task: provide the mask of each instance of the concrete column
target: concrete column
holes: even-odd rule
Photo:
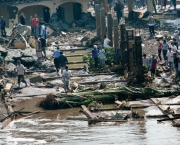
[[[147,0],[147,11],[153,13],[153,9],[154,11],[152,0]]]
[[[120,45],[120,49],[121,53],[120,51],[121,59],[121,63],[123,67],[124,67],[126,60],[125,56],[126,42],[126,33],[125,24],[120,24],[120,39],[121,37]]]
[[[136,66],[141,66],[142,64],[142,49],[141,42],[142,44],[141,37],[142,36],[135,36],[135,54]]]
[[[114,48],[117,48],[118,46],[119,39],[118,26],[118,21],[116,16],[114,19],[113,17],[113,24],[114,38]]]
[[[134,0],[128,0],[128,11],[131,12],[133,10],[134,6]],[[148,1],[150,0],[146,0]]]
[[[96,22],[96,26],[97,36],[101,35],[101,31],[100,18],[100,6],[101,5],[97,4],[95,6],[95,14]]]
[[[107,0],[103,0],[104,7],[106,15],[108,12],[108,4]]]
[[[100,9],[100,18],[101,32],[101,40],[103,41],[106,30],[105,23],[105,11],[103,7]]]
[[[112,18],[112,14],[108,13],[107,16],[108,29],[107,33],[108,31],[108,39],[111,40],[110,44],[108,45],[113,46],[112,33],[112,29],[113,23]]]

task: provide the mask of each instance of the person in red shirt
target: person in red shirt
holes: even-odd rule
[[[34,37],[38,37],[39,35],[39,18],[38,20],[36,13],[34,18],[32,18],[32,23],[34,30]]]
[[[159,39],[157,40],[158,44],[158,56],[161,62],[162,58],[161,55],[162,47],[162,43]]]

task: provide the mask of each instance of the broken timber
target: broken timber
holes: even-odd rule
[[[83,121],[96,122],[128,122],[125,120],[119,120],[105,119],[95,119],[81,118],[73,118],[69,117],[65,120],[74,120]]]
[[[175,117],[171,114],[166,114],[165,112],[165,108],[161,105],[157,105],[161,111],[165,114],[170,118],[173,119]],[[173,120],[172,120],[173,126],[177,126],[178,125],[179,127],[179,122],[175,119]],[[159,102],[154,98],[150,98],[150,99],[154,104],[158,104]]]

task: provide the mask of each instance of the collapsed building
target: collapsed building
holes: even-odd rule
[[[19,23],[19,17],[23,11],[26,17],[26,25],[29,25],[29,22],[30,16],[34,16],[34,14],[37,14],[39,18],[43,18],[45,22],[47,22],[48,23],[53,13],[58,12],[60,18],[68,23],[72,23],[75,19],[76,20],[80,19],[80,16],[82,12],[85,12],[86,13],[88,8],[88,4],[89,0],[23,0],[19,1],[15,0],[5,1],[7,0],[1,0],[0,3],[0,14],[4,16],[5,19],[7,24],[6,27],[12,28],[15,24]]]

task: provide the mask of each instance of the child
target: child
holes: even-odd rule
[[[154,77],[156,69],[157,61],[155,57],[155,55],[151,55],[153,56],[150,58],[150,66],[151,72],[151,76],[154,80]]]

